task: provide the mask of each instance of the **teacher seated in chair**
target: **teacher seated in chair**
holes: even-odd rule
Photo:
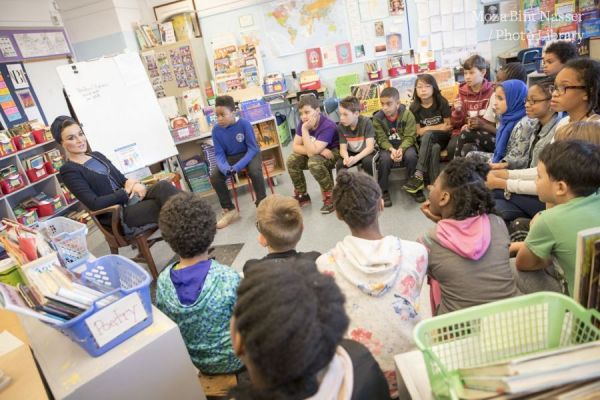
[[[121,220],[123,227],[123,233],[128,236],[157,223],[161,208],[171,196],[180,192],[170,182],[160,181],[147,190],[146,186],[140,182],[133,179],[128,179],[102,154],[98,152],[89,152],[87,140],[77,121],[67,116],[58,116],[51,125],[51,131],[54,138],[63,147],[67,160],[60,170],[60,175],[64,183],[76,198],[92,211],[100,210],[111,206],[118,205],[123,206]],[[99,220],[103,225],[110,227],[109,214],[99,216]]]

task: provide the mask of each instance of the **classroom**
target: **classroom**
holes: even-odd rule
[[[600,399],[600,0],[0,0],[0,400],[34,399],[371,400]]]

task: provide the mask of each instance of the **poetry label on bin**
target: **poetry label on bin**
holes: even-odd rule
[[[85,322],[97,343],[100,347],[108,343],[115,338],[146,319],[147,315],[138,292],[129,295],[107,306],[86,319]]]

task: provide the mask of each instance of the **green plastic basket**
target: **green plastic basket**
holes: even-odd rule
[[[600,331],[597,327],[600,321],[600,312],[593,310],[587,310],[570,298],[560,294],[548,292],[540,292],[469,308],[454,312],[420,322],[415,329],[414,336],[418,348],[422,351],[429,377],[433,395],[437,398],[448,398],[457,399],[462,385],[456,369],[472,367],[484,364],[503,361],[528,354],[594,341],[600,339]]]

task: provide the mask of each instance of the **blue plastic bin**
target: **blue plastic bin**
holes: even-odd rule
[[[51,241],[59,255],[69,269],[79,266],[87,260],[89,256],[89,252],[87,246],[86,236],[89,230],[86,225],[65,217],[56,217],[39,223],[39,230]]]
[[[81,279],[84,283],[89,281],[112,290],[93,304],[91,308],[80,315],[62,324],[53,325],[84,348],[90,355],[96,357],[101,355],[128,339],[152,324],[153,320],[150,292],[151,277],[143,268],[127,258],[117,255],[107,255],[82,265]],[[115,296],[122,298],[135,292],[139,293],[147,318],[102,346],[99,346],[84,321],[102,308],[97,302],[109,296]]]

